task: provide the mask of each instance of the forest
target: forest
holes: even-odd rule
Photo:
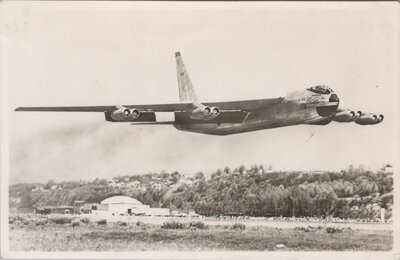
[[[332,217],[376,220],[380,215],[380,208],[386,208],[386,218],[391,218],[393,199],[393,178],[392,173],[367,170],[361,165],[357,167],[351,166],[339,172],[330,172],[274,171],[270,169],[265,169],[263,165],[254,165],[248,168],[242,165],[233,169],[227,167],[208,173],[201,172],[185,175],[175,171],[170,173],[164,172],[139,175],[127,175],[115,177],[109,180],[105,179],[96,179],[92,181],[66,181],[57,183],[51,180],[46,183],[30,183],[14,184],[9,187],[9,207],[14,210],[45,206],[74,205],[74,201],[97,202],[114,195],[126,195],[134,198],[152,207],[162,207],[179,210],[184,212],[193,209],[199,214],[208,216],[225,215],[237,215],[273,217],[277,216],[290,217],[318,217],[323,218]]]

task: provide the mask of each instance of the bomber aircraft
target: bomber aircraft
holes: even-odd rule
[[[332,89],[323,85],[319,85],[289,93],[284,97],[264,99],[246,100],[222,102],[202,102],[198,100],[180,53],[175,53],[180,103],[159,104],[92,106],[50,107],[18,107],[15,111],[44,111],[67,112],[101,112],[105,114],[105,120],[112,122],[128,122],[134,125],[152,124],[173,125],[177,130],[216,135],[227,135],[260,130],[281,127],[303,124],[318,125],[326,125],[333,121],[340,122],[354,122],[360,125],[371,125],[380,123],[384,118],[383,114],[365,113],[348,109],[339,108],[339,99]],[[173,113],[173,120],[164,121],[156,120],[165,112]]]

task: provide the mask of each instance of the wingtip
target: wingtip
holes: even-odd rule
[[[177,57],[181,55],[179,51],[175,52],[175,57]]]
[[[21,111],[21,107],[19,107],[14,110],[15,111]]]

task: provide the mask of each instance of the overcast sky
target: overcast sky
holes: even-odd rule
[[[399,36],[398,3],[232,3],[178,3],[96,2],[84,3],[71,1],[67,2],[3,2],[1,11],[2,53],[2,86],[8,89],[8,124],[10,147],[10,182],[35,182],[104,178],[120,175],[176,170],[184,174],[242,165],[265,164],[281,170],[340,170],[351,164],[363,164],[374,170],[388,163],[397,165],[395,153],[399,146],[396,136],[398,126]],[[282,97],[288,92],[318,84],[326,84],[336,91],[340,99],[340,107],[385,114],[385,120],[381,124],[373,126],[360,126],[353,123],[332,123],[326,126],[294,126],[221,137],[181,132],[170,126],[132,126],[128,124],[105,122],[103,113],[64,113],[12,112],[17,106],[61,106],[135,104],[173,102],[179,101],[174,56],[174,51],[180,51],[198,96],[203,101],[217,101]]]

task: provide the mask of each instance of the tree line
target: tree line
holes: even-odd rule
[[[207,215],[228,215],[302,217],[323,217],[358,218],[373,219],[378,217],[380,213],[380,208],[385,208],[387,217],[391,216],[393,181],[392,175],[382,172],[375,172],[359,167],[351,166],[347,169],[339,172],[322,172],[324,173],[274,171],[264,169],[263,165],[254,165],[247,169],[243,165],[232,170],[228,167],[206,174],[199,172],[194,175],[186,176],[177,172],[167,173],[165,172],[131,176],[122,176],[112,179],[122,185],[111,185],[109,181],[104,179],[99,179],[89,182],[83,182],[77,181],[56,183],[52,180],[45,184],[18,184],[10,186],[10,207],[27,207],[51,205],[73,205],[74,201],[97,202],[114,195],[125,195],[130,196],[152,207],[162,207],[187,211],[193,208],[198,214]],[[43,188],[39,191],[31,192],[39,186]],[[135,181],[138,185],[128,185]]]

